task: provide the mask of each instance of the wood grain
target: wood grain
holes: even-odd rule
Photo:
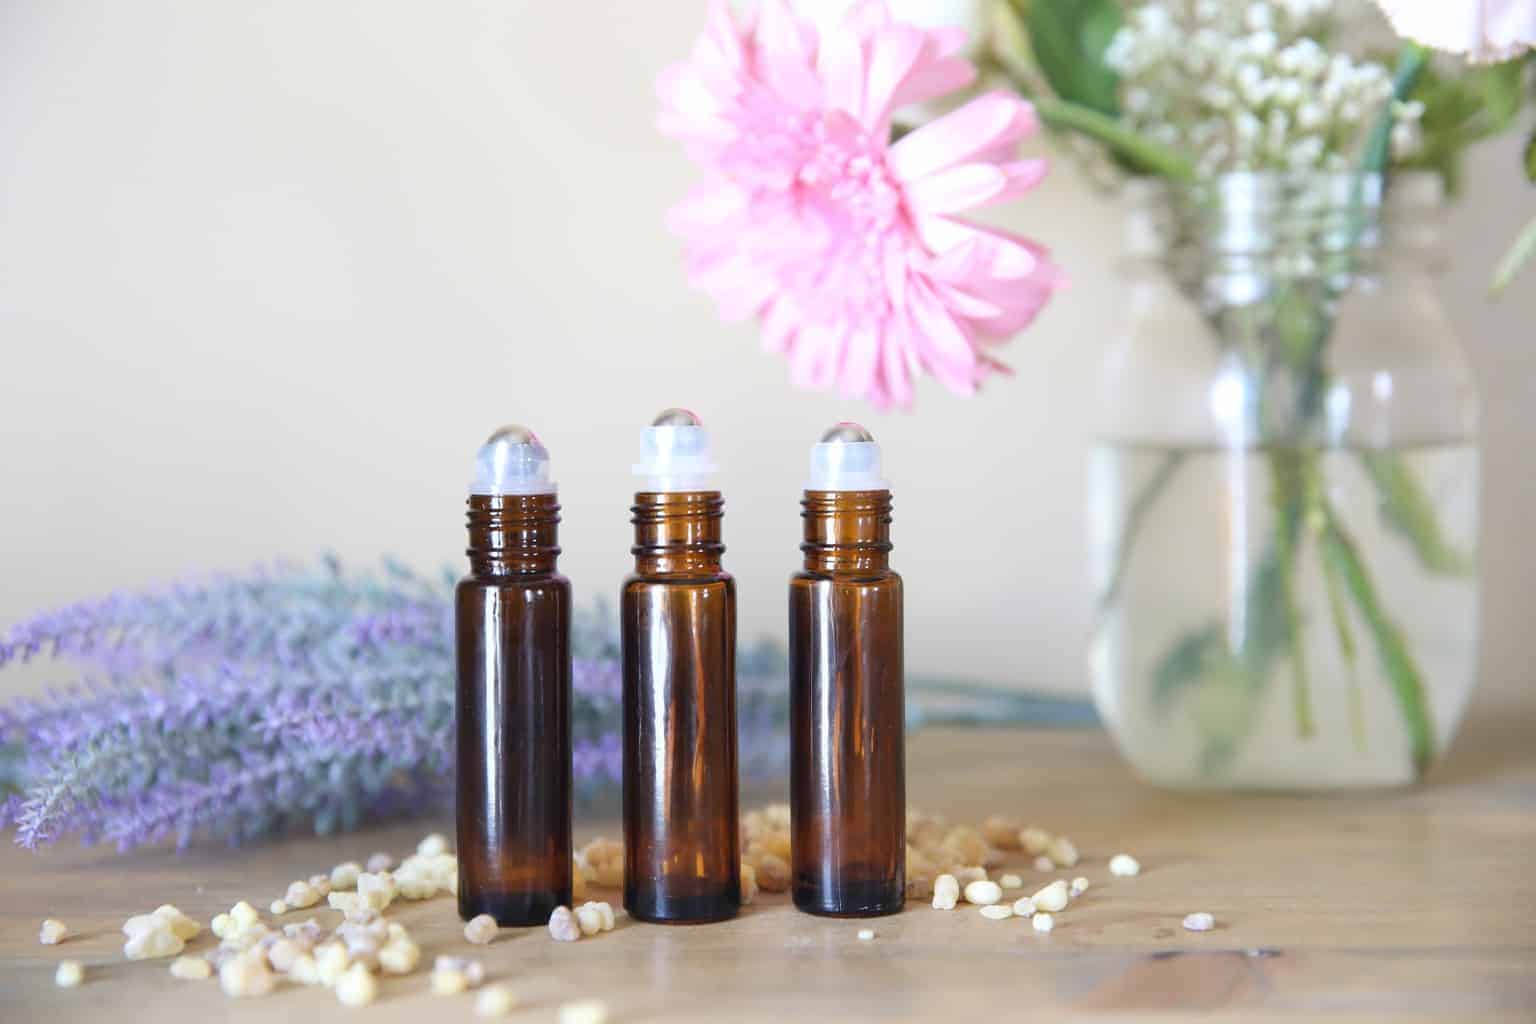
[[[1215,1011],[1242,1020],[1292,1016],[1378,1017],[1387,1013],[1536,1020],[1536,760],[1533,703],[1523,699],[1473,722],[1442,770],[1417,789],[1342,796],[1190,796],[1155,791],[1132,780],[1100,732],[924,731],[910,745],[910,790],[915,803],[962,823],[1005,811],[1075,838],[1094,888],[1059,917],[1055,933],[1040,937],[1024,921],[986,921],[972,908],[940,913],[923,904],[874,922],[823,920],[796,913],[783,895],[765,895],[736,922],[700,927],[647,926],[622,919],[616,932],[570,945],[552,943],[541,929],[507,933],[480,952],[493,978],[513,983],[526,1001],[510,1020],[549,1021],[563,1000],[594,995],[608,1001],[616,1021],[1019,1019],[1050,1010],[1094,1013]],[[423,974],[384,980],[381,1000],[366,1012],[342,1009],[327,992],[289,987],[257,1001],[226,1001],[215,982],[174,982],[162,961],[130,964],[121,958],[120,921],[168,900],[205,920],[244,896],[263,909],[290,881],[381,848],[403,854],[427,829],[448,824],[446,807],[434,820],[338,838],[302,838],[245,849],[202,848],[183,855],[64,849],[42,854],[0,849],[0,1021],[270,1019],[416,1021],[429,1014],[469,1017],[472,996],[432,997]],[[391,907],[422,943],[426,955],[470,952],[449,899]],[[87,982],[71,992],[53,988],[53,966],[67,956],[87,964]],[[37,944],[37,926],[45,915],[63,918],[76,934],[57,948]],[[1141,877],[1115,880],[1105,868],[1108,857],[1124,849],[1141,858]],[[1216,914],[1217,930],[1197,936],[1180,929],[1182,915],[1196,909]],[[615,828],[602,821],[586,823],[582,837]],[[863,925],[877,930],[873,943],[855,940]],[[1027,884],[1047,878],[1025,868]],[[205,932],[192,951],[212,945]]]

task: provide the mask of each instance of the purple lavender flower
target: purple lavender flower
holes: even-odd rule
[[[128,848],[172,839],[181,847],[202,836],[237,842],[300,826],[324,832],[355,827],[368,818],[441,807],[451,781],[454,723],[451,576],[432,581],[390,564],[382,574],[348,573],[333,559],[317,569],[281,566],[102,599],[40,614],[0,634],[0,664],[42,656],[70,660],[82,668],[82,679],[42,700],[18,700],[0,708],[0,825],[14,825],[21,845],[40,846],[71,834]],[[573,719],[576,781],[586,795],[613,788],[620,776],[618,724],[622,685],[613,619],[600,605],[574,622]],[[776,774],[785,767],[782,655],[766,648],[744,653],[739,688],[743,764],[751,773]]]

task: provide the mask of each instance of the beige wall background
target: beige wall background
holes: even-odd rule
[[[896,496],[896,565],[908,578],[909,649],[914,670],[975,675],[1003,685],[1083,690],[1088,595],[1083,510],[1096,367],[1116,319],[1118,214],[1062,161],[1044,187],[1005,213],[1008,223],[1051,245],[1076,282],[1008,353],[1018,373],[971,402],[925,387],[913,413],[881,415],[832,397],[791,391],[782,362],[760,353],[751,327],[719,325],[708,302],[687,289],[661,214],[692,180],[692,168],[652,127],[654,74],[686,51],[704,16],[694,0],[458,0],[430,5],[349,0],[208,3],[204,0],[4,0],[0,23],[0,624],[41,607],[196,572],[333,550],[356,564],[389,552],[426,569],[460,562],[462,494],[474,448],[495,425],[514,419],[535,426],[552,450],[566,510],[563,566],[583,596],[612,596],[629,564],[627,510],[637,429],[664,405],[691,405],[714,430],[726,472],[728,567],[739,576],[744,631],[781,634],[785,579],[798,560],[798,497],[807,446],[827,423],[858,417],[884,442]],[[1485,408],[1484,675],[1525,677],[1536,558],[1527,532],[1536,506],[1530,447],[1536,439],[1536,276],[1497,306],[1483,297],[1489,269],[1536,194],[1517,183],[1515,142],[1507,140],[1473,153],[1466,198],[1452,223],[1444,298],[1477,373]]]

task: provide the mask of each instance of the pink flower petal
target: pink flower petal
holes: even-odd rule
[[[1536,4],[1529,0],[1377,0],[1396,32],[1430,48],[1466,55],[1475,62],[1502,61],[1536,47]]]
[[[875,325],[864,325],[852,329],[848,334],[842,367],[839,376],[839,389],[848,397],[861,398],[867,396],[874,387],[876,367],[879,355],[880,341]]]
[[[871,43],[867,91],[860,121],[867,127],[874,128],[885,124],[895,105],[895,98],[912,72],[928,43],[924,33],[910,25],[895,24],[887,27],[875,35]]]
[[[938,215],[959,212],[983,205],[1002,192],[1009,182],[1007,176],[1001,168],[992,164],[965,164],[941,171],[909,184],[906,190],[908,208],[918,215]]]
[[[866,73],[863,48],[859,36],[851,32],[837,32],[822,40],[817,57],[817,72],[825,84],[827,105],[858,118],[865,102]]]
[[[908,105],[936,99],[946,94],[970,86],[976,77],[976,70],[970,62],[962,58],[950,58],[931,63],[919,69],[909,76],[893,96],[890,109],[895,110]]]
[[[969,159],[974,155],[1023,138],[1035,130],[1036,122],[1032,107],[1007,92],[993,92],[975,99],[960,108],[916,129],[893,146],[890,151],[890,165],[899,179],[910,182]]]
[[[791,299],[781,296],[768,306],[762,321],[761,341],[766,351],[782,354],[790,350],[796,339],[797,327],[802,315]]]
[[[808,110],[821,104],[824,91],[813,67],[814,43],[809,26],[803,24],[787,9],[782,0],[763,0],[759,7],[756,40],[758,45],[757,72],[770,87],[795,107]]]
[[[966,29],[955,26],[945,26],[933,29],[929,33],[929,37],[934,41],[936,56],[941,57],[950,57],[960,54],[966,47],[969,41],[969,34]]]

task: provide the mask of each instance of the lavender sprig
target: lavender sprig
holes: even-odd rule
[[[434,581],[389,564],[381,574],[347,572],[331,558],[317,568],[282,566],[108,598],[38,615],[0,634],[0,664],[47,656],[78,664],[82,677],[43,700],[18,700],[0,708],[0,825],[15,825],[19,844],[35,847],[71,835],[124,848],[172,839],[181,847],[202,836],[236,842],[303,826],[322,832],[354,828],[366,819],[441,806],[452,772],[454,713],[450,575]],[[573,631],[573,735],[578,791],[593,794],[618,782],[621,684],[615,623],[605,606],[576,615]],[[743,770],[757,775],[781,772],[784,759],[783,654],[767,645],[742,652],[739,702]]]

